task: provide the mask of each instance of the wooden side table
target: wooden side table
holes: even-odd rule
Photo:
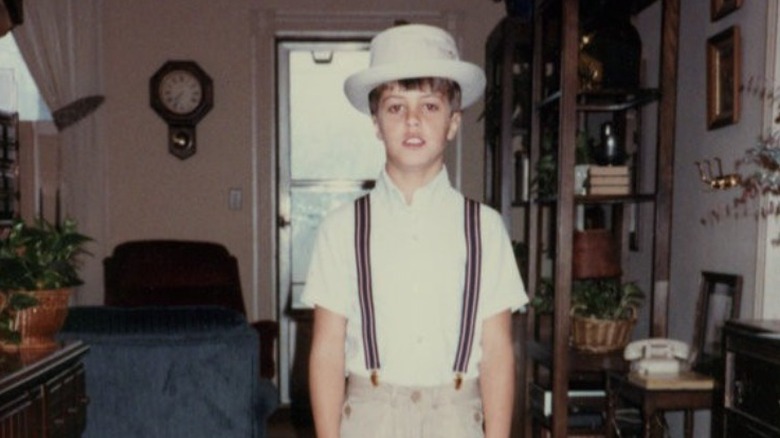
[[[0,352],[0,438],[55,437],[71,438],[81,436],[86,426],[86,409],[87,401],[82,360],[89,348],[81,342],[71,342],[49,351],[29,351],[13,353]]]
[[[713,401],[714,380],[710,377],[692,372],[682,372],[679,376],[647,377],[632,373],[607,372],[607,438],[615,437],[615,411],[618,403],[621,399],[641,408],[642,414],[644,437],[664,436],[660,426],[660,416],[666,411],[683,410],[685,414],[685,437],[692,437],[693,431],[693,411],[700,409],[710,409]]]

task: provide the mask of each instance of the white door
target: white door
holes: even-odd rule
[[[279,365],[280,388],[283,404],[291,401],[295,409],[296,399],[307,398],[306,376],[310,312],[303,310],[298,301],[304,287],[311,250],[318,226],[325,214],[343,202],[349,202],[372,187],[384,161],[384,149],[376,137],[369,117],[352,108],[343,92],[344,78],[369,65],[368,41],[290,41],[280,40],[277,47],[279,100],[278,104],[279,160],[278,202],[279,222],[279,302],[280,340]]]

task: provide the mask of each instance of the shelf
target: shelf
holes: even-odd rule
[[[596,204],[615,204],[638,203],[654,202],[656,197],[654,193],[644,193],[640,194],[618,195],[575,195],[574,199],[574,203],[579,205]],[[557,203],[557,197],[546,197],[544,198],[536,199],[534,202],[542,205],[553,204]],[[519,207],[528,205],[528,202],[520,202],[512,204]]]
[[[623,354],[622,350],[602,354],[588,353],[569,347],[569,370],[571,374],[586,373],[602,373],[606,371],[629,371],[629,363],[623,359]],[[551,369],[553,363],[552,344],[531,340],[526,343],[528,356],[541,365]]]
[[[577,96],[576,110],[582,112],[609,112],[624,111],[630,109],[637,108],[659,100],[661,96],[659,89],[639,89],[635,90],[604,90],[580,92]],[[561,97],[561,91],[556,91],[542,101],[537,105],[537,109],[540,110],[551,107],[559,102]]]

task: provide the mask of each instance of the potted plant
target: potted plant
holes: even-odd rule
[[[611,278],[596,278],[576,280],[572,282],[571,304],[571,330],[570,343],[577,349],[588,352],[603,353],[622,349],[627,344],[636,321],[636,312],[644,300],[644,292],[633,282],[621,282],[618,277]],[[531,304],[538,313],[551,313],[553,309],[553,282],[549,279],[543,279]]]
[[[29,224],[17,219],[0,241],[0,324],[0,345],[6,348],[17,346],[23,348],[48,348],[54,344],[54,337],[64,322],[72,289],[83,282],[78,276],[79,256],[86,253],[84,246],[91,239],[77,232],[75,221],[65,220],[61,225],[53,225],[41,219]]]
[[[548,132],[543,135],[539,159],[535,164],[536,175],[532,182],[532,186],[538,198],[550,198],[556,196],[557,178],[557,169],[558,169],[556,157],[557,153],[554,149],[557,141],[552,134]],[[591,154],[591,145],[592,141],[589,137],[586,131],[581,130],[577,132],[575,151],[575,190],[576,194],[583,194],[583,190],[588,167],[592,161]]]

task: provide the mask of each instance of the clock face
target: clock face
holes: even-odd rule
[[[160,101],[167,109],[173,113],[181,115],[193,112],[203,100],[203,91],[201,83],[195,75],[189,71],[185,70],[173,70],[161,78],[158,89]]]

